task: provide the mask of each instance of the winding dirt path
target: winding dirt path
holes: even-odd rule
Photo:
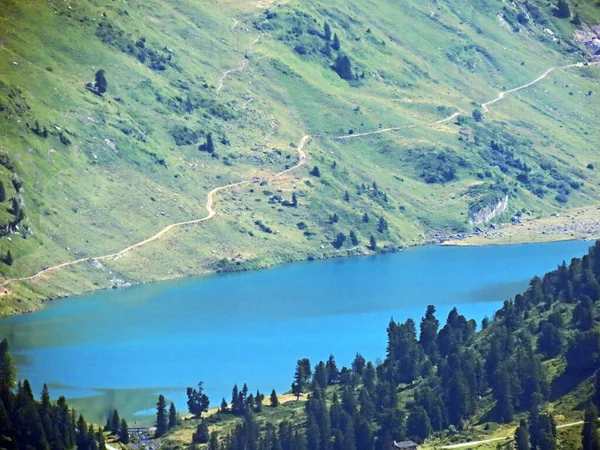
[[[241,65],[235,68],[225,71],[221,77],[220,77],[216,91],[218,95],[225,85],[225,81],[232,73],[239,72],[243,71],[246,66],[248,65],[249,61],[248,56],[246,55]],[[253,42],[249,48],[248,52],[251,52],[259,41],[262,35],[259,35]]]
[[[377,131],[358,133],[349,135],[335,136],[334,139],[343,140],[361,137],[402,130],[406,129],[410,129],[418,127],[420,125],[410,125],[406,126],[398,127],[393,127],[376,130]],[[447,117],[425,125],[426,128],[435,126],[444,123],[451,121],[460,115],[464,111],[458,110],[451,115]]]
[[[493,442],[504,441],[512,439],[512,435],[507,436],[482,440],[456,444],[449,445],[438,447],[441,449],[454,449],[475,446]],[[578,421],[560,425],[555,428],[559,429],[571,427],[581,425],[585,422],[582,421]]]
[[[532,85],[537,83],[547,77],[551,73],[556,70],[562,70],[572,68],[580,68],[587,67],[591,65],[598,65],[600,62],[594,62],[586,64],[581,62],[558,67],[553,67],[549,69],[537,78],[521,86],[505,91],[500,92],[496,98],[481,105],[483,113],[489,112],[489,106],[494,104],[504,98],[506,94],[509,94],[529,87]]]
[[[572,68],[582,68],[600,64],[600,62],[594,62],[586,64],[582,62],[562,66],[550,68],[537,78],[523,85],[506,91],[500,92],[496,98],[481,105],[483,113],[489,112],[489,106],[490,106],[503,99],[506,95],[529,87],[537,83],[545,78],[551,73],[556,70],[560,70]],[[410,126],[395,127],[391,127],[369,132],[358,133],[349,135],[335,136],[332,139],[344,140],[368,136],[384,133],[397,131],[405,129],[415,128],[419,125],[408,125]],[[464,111],[458,110],[452,114],[452,115],[426,125],[424,127],[431,127],[454,120],[457,117]]]
[[[216,215],[216,211],[212,208],[214,200],[214,195],[220,191],[249,183],[250,181],[245,180],[216,188],[208,193],[206,208],[209,214],[203,218],[171,224],[164,228],[154,235],[144,240],[129,246],[117,252],[97,257],[86,257],[45,268],[31,276],[6,280],[0,284],[0,288],[16,281],[28,281],[50,272],[91,260],[104,260],[121,256],[136,248],[143,246],[159,238],[174,228],[203,222],[211,219]],[[481,105],[483,112],[489,112],[489,107],[502,99],[508,94],[524,89],[542,80],[555,70],[574,68],[581,68],[600,64],[600,62],[584,63],[580,62],[563,66],[550,68],[539,77],[521,86],[506,91],[500,92],[496,98]],[[273,176],[273,178],[278,178],[306,164],[307,158],[303,148],[311,135],[303,135],[297,147],[300,158],[298,164]],[[391,127],[374,131],[334,137],[334,139],[343,140],[390,132],[417,127],[417,124],[401,127]],[[238,67],[225,72],[218,82],[217,94],[223,88],[225,80],[231,73],[243,70],[247,65],[249,61],[246,56],[243,63]],[[424,126],[431,127],[453,120],[461,114],[462,110],[458,110],[451,115]],[[260,34],[251,45],[249,51],[260,41]],[[443,448],[459,448],[463,444],[457,444],[458,446],[451,446]],[[478,443],[491,442],[494,440],[476,442]],[[577,423],[563,425],[567,427]]]
[[[216,216],[217,212],[213,209],[214,201],[214,196],[220,191],[244,185],[250,183],[249,179],[215,188],[208,193],[206,207],[208,215],[202,218],[170,224],[152,236],[144,240],[131,245],[119,251],[105,255],[94,257],[87,257],[59,264],[45,268],[31,276],[11,279],[8,279],[0,283],[0,287],[4,287],[13,282],[34,280],[42,275],[84,262],[94,260],[104,260],[119,257],[135,249],[158,239],[173,229],[189,225],[197,224],[211,219]],[[274,175],[273,178],[278,178],[305,165],[307,161],[307,157],[303,149],[310,136],[305,134],[298,144],[297,149],[299,156],[299,162],[294,166]]]

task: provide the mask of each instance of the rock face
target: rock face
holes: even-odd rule
[[[508,208],[508,196],[506,196],[501,200],[494,205],[487,206],[474,213],[471,218],[471,222],[474,224],[480,224],[485,223],[499,216],[505,212]]]

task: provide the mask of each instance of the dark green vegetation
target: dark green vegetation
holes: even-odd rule
[[[106,450],[102,432],[87,424],[81,414],[77,420],[75,410],[69,408],[64,397],[60,397],[55,404],[51,402],[48,390],[45,384],[42,391],[40,402],[35,399],[28,381],[16,383],[15,370],[6,339],[0,343],[0,448],[8,450],[65,450],[69,449],[86,450]]]
[[[600,398],[600,330],[597,319],[600,312],[600,240],[582,259],[577,258],[540,278],[533,278],[527,291],[504,303],[491,320],[484,319],[478,332],[476,322],[466,318],[453,309],[442,324],[435,315],[435,307],[429,306],[419,324],[410,319],[403,323],[391,321],[387,329],[388,341],[386,359],[373,364],[357,354],[350,367],[338,367],[333,355],[313,367],[308,359],[299,359],[290,390],[296,397],[295,407],[271,400],[271,407],[263,406],[263,395],[258,391],[254,397],[245,384],[241,390],[234,386],[230,406],[224,399],[219,412],[199,422],[195,443],[208,443],[210,449],[305,449],[312,450],[373,449],[390,450],[393,440],[411,439],[420,442],[431,437],[461,441],[461,431],[477,440],[469,431],[478,426],[490,427],[517,422],[519,426],[514,439],[519,449],[535,450],[572,449],[598,449],[597,411]],[[557,417],[581,418],[585,409],[585,423],[577,442],[558,440]],[[167,435],[163,448],[188,448]]]
[[[159,0],[121,2],[54,0],[48,2],[7,0],[0,4],[0,271],[9,279],[33,274],[46,267],[82,258],[84,262],[55,271],[29,282],[9,284],[0,304],[0,313],[9,314],[37,307],[41,299],[108,287],[214,271],[253,269],[286,261],[390,250],[472,230],[472,215],[508,196],[508,211],[498,221],[529,212],[534,217],[594,204],[600,180],[597,166],[598,67],[556,70],[536,85],[510,95],[487,111],[479,105],[494,98],[499,90],[524,85],[550,68],[590,59],[573,35],[578,28],[599,23],[600,9],[595,0],[548,2],[533,0],[513,2],[456,0],[426,4],[418,0],[364,2],[343,0],[270,2],[220,0],[216,3],[184,0],[175,5]],[[203,217],[207,194],[212,188],[243,179],[254,182],[216,194],[217,218],[196,225],[173,229],[160,238],[119,257],[97,263],[84,259],[109,254],[148,238],[167,225]],[[303,135],[310,135],[307,165],[274,180],[269,177],[297,163],[295,147]],[[410,127],[397,132],[355,137],[384,127]],[[427,127],[459,110],[464,112],[453,121]],[[386,219],[387,227],[362,220],[364,215]]]

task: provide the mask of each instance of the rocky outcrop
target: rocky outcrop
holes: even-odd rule
[[[472,214],[471,221],[474,224],[480,224],[488,222],[506,212],[508,208],[508,196],[506,196],[495,204],[484,207]]]

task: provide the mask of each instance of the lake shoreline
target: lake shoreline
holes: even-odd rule
[[[119,289],[126,289],[138,286],[185,279],[191,279],[226,273],[238,273],[268,270],[289,264],[336,259],[346,259],[398,253],[407,250],[434,246],[447,247],[496,247],[576,241],[586,241],[593,242],[600,237],[580,236],[555,236],[545,240],[543,235],[539,235],[539,240],[520,241],[500,240],[491,242],[487,241],[488,236],[487,231],[467,233],[459,238],[455,235],[437,236],[418,244],[396,245],[381,248],[376,252],[355,249],[342,250],[335,253],[324,253],[318,256],[308,255],[304,258],[290,259],[273,263],[257,260],[258,266],[234,266],[224,269],[210,270],[159,279],[144,281],[129,281],[122,285],[111,285],[99,286],[93,289],[86,289],[65,295],[47,296],[38,300],[35,307],[16,311],[12,314],[0,313],[0,320],[12,316],[34,313],[44,308],[46,304],[63,299],[105,291]],[[510,223],[505,225],[491,230],[501,230]]]

